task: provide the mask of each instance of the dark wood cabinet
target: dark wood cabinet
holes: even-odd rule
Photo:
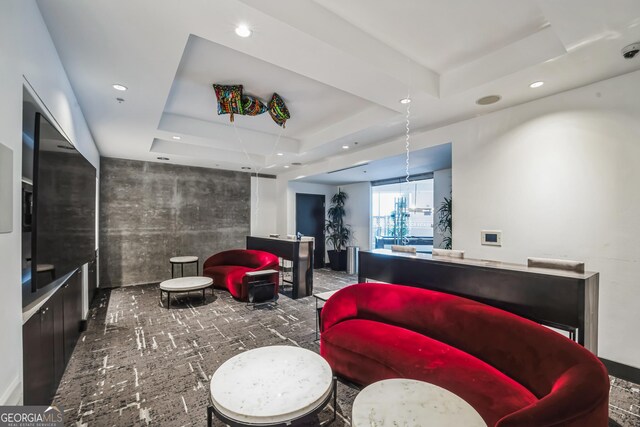
[[[64,343],[65,367],[69,360],[80,334],[80,326],[82,318],[82,282],[81,271],[77,270],[62,287],[62,291],[64,310]]]
[[[82,280],[81,271],[79,270],[73,274],[66,281],[23,326],[23,357],[24,401],[25,405],[49,405],[52,400],[80,334],[80,328],[82,317]]]
[[[59,337],[63,337],[64,331],[64,307],[63,292],[56,292],[50,299],[49,301],[52,313],[53,331],[53,348],[54,384],[58,384],[61,379],[66,366],[64,343],[64,340]],[[53,387],[53,391],[52,395],[55,393],[56,387]]]
[[[54,375],[54,338],[53,309],[50,300],[23,325],[24,378],[24,403],[28,405],[44,405],[50,403],[53,393]]]

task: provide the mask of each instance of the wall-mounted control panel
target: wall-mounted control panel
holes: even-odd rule
[[[497,246],[501,246],[502,242],[501,231],[493,230],[481,230],[481,244],[484,245]]]

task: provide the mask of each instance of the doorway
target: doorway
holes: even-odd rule
[[[325,213],[325,195],[296,193],[296,231],[306,236],[310,236],[314,237],[314,268],[323,268],[325,264],[325,239],[324,235]]]

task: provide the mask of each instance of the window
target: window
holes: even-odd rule
[[[394,244],[415,246],[419,252],[431,253],[433,245],[433,219],[434,215],[433,200],[433,179],[426,179],[407,183],[396,183],[376,186],[372,187],[372,248],[389,248]]]

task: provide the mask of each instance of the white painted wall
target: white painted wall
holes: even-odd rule
[[[599,356],[640,368],[640,346],[636,325],[640,324],[640,287],[637,282],[640,275],[640,193],[638,186],[640,179],[640,73],[634,73],[479,119],[469,124],[464,136],[456,138],[453,146],[454,216],[454,248],[466,250],[468,257],[494,259],[524,263],[528,256],[575,259],[585,261],[588,269],[600,272],[600,299]],[[503,247],[480,246],[480,229],[502,230]]]
[[[368,250],[370,247],[371,236],[370,235],[371,209],[371,185],[368,181],[362,183],[358,183],[340,186],[340,188],[348,194],[348,198],[345,204],[346,209],[345,223],[352,227],[353,237],[351,245],[360,247],[360,250]],[[334,187],[337,193],[338,187]]]
[[[599,356],[640,368],[640,345],[636,325],[640,324],[640,282],[640,189],[640,71],[631,73],[500,111],[432,130],[412,132],[411,147],[417,149],[452,142],[452,175],[454,208],[453,229],[454,248],[466,250],[468,257],[525,263],[528,256],[537,256],[585,260],[588,270],[600,271]],[[402,137],[384,144],[350,153],[308,166],[302,172],[308,176],[354,165],[363,158],[373,160],[401,154],[404,148]],[[499,248],[480,245],[480,229],[503,230],[503,246]],[[300,171],[279,176],[279,180],[293,179]]]
[[[13,233],[0,235],[0,291],[2,295],[0,302],[0,341],[3,347],[0,357],[0,404],[14,404],[22,400],[22,314],[20,266],[21,229],[20,220],[22,104],[23,85],[26,79],[47,107],[63,131],[90,162],[99,169],[99,153],[92,138],[67,77],[37,6],[34,0],[0,1],[0,94],[0,141],[14,151],[13,214]]]
[[[443,240],[443,233],[438,229],[436,225],[439,217],[437,211],[443,202],[445,197],[450,198],[452,194],[452,169],[444,169],[442,170],[434,171],[433,180],[434,178],[434,226],[434,248],[440,248]]]
[[[251,177],[251,215],[250,234],[256,236],[267,236],[273,233],[277,233],[277,188],[276,179]]]

